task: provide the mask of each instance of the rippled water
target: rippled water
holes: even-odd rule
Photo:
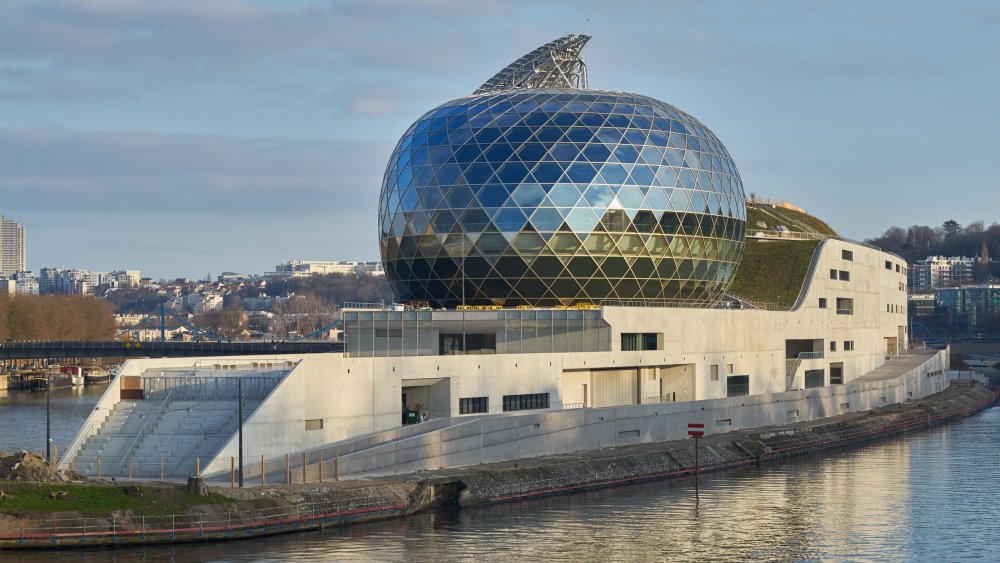
[[[94,561],[196,560],[211,561],[317,561],[340,560],[439,561],[581,560],[620,561],[659,560],[692,561],[900,561],[1000,560],[1000,525],[994,496],[1000,482],[996,469],[1000,450],[1000,409],[991,409],[975,417],[946,426],[852,449],[837,451],[761,468],[702,476],[696,487],[694,480],[652,483],[474,509],[445,510],[395,521],[222,544],[140,548],[105,551],[7,555],[15,560],[84,559]]]
[[[14,390],[0,390],[0,451],[15,451],[26,450],[44,453],[46,433],[46,393],[42,391]],[[57,388],[51,391],[50,404],[51,429],[53,442],[62,451],[72,440],[108,385],[106,384],[90,386]]]

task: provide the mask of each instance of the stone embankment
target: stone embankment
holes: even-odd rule
[[[976,383],[956,382],[943,392],[916,402],[814,421],[709,436],[700,440],[696,469],[694,440],[632,446],[471,467],[424,472],[366,481],[351,481],[314,485],[294,485],[240,489],[211,488],[211,493],[226,496],[225,502],[193,507],[184,515],[150,517],[133,510],[123,510],[96,518],[74,513],[47,513],[42,517],[5,514],[0,500],[0,548],[46,548],[225,540],[319,528],[403,516],[445,504],[470,506],[644,481],[689,476],[697,472],[718,471],[761,464],[793,456],[865,442],[944,423],[974,414],[997,402],[997,392]]]

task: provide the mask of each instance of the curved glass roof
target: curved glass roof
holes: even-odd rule
[[[586,35],[569,34],[544,45],[521,57],[503,69],[474,91],[473,95],[519,88],[588,88],[588,83],[586,66],[582,56],[582,49],[591,37]]]

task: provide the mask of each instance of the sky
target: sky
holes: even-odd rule
[[[852,1],[659,0],[574,1],[454,0],[270,1],[258,0],[5,0],[0,3],[0,213],[25,225],[29,268],[76,267],[102,271],[136,267],[155,279],[269,271],[285,260],[378,260],[377,201],[386,161],[401,133],[427,109],[469,94],[493,74],[528,51],[568,32],[593,35],[585,51],[591,87],[650,95],[687,111],[714,131],[736,161],[746,192],[793,202],[825,220],[843,236],[857,240],[877,236],[890,226],[1000,221],[1000,192],[994,182],[998,149],[1000,72],[1000,2],[954,0]]]

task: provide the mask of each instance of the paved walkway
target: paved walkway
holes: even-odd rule
[[[928,351],[916,351],[906,355],[901,355],[893,356],[882,366],[868,373],[863,376],[850,381],[849,383],[874,381],[880,381],[898,378],[905,373],[918,367],[929,360],[935,355],[942,351],[938,350],[930,350]]]

